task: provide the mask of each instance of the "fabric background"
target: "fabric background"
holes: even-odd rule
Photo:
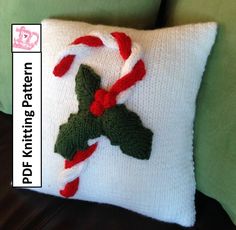
[[[219,29],[215,47],[209,61],[198,99],[195,127],[195,159],[197,187],[203,193],[219,201],[231,217],[233,222],[236,224],[236,70],[235,66],[236,58],[236,48],[235,44],[236,38],[236,29],[235,25],[236,17],[236,1],[232,0],[225,1],[215,0],[204,1],[204,0],[195,1],[191,0],[170,1],[168,13],[168,25],[177,25],[214,20],[219,23]]]

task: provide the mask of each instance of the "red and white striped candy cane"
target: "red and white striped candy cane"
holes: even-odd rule
[[[124,64],[121,70],[121,77],[113,84],[109,90],[99,89],[95,94],[95,98],[90,107],[90,112],[95,116],[100,116],[103,114],[104,110],[110,108],[116,104],[121,104],[125,102],[130,94],[131,90],[138,81],[142,80],[146,73],[145,66],[143,60],[141,59],[142,53],[141,47],[136,43],[131,41],[130,37],[121,32],[116,32],[110,33],[93,32],[88,35],[77,38],[72,42],[66,50],[61,53],[59,60],[52,73],[57,77],[61,77],[67,74],[73,64],[79,63],[83,55],[89,55],[91,52],[91,47],[100,47],[104,46],[111,49],[118,50],[124,62]],[[61,176],[63,190],[60,190],[60,194],[65,197],[70,197],[74,195],[78,189],[79,181],[79,176],[87,160],[96,149],[98,143],[94,143],[87,150],[83,151],[78,150],[71,161],[65,161],[65,168]]]
[[[72,160],[65,160],[65,170],[62,172],[61,177],[61,181],[60,181],[62,189],[60,190],[60,194],[65,197],[70,197],[74,195],[77,192],[79,184],[79,176],[84,166],[85,162],[85,160],[89,158],[96,149],[97,147],[97,143],[96,143],[92,145],[87,149],[83,151],[77,151],[74,155]]]

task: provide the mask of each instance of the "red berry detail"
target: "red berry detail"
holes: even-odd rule
[[[105,96],[104,98],[103,105],[105,109],[111,108],[112,107],[116,105],[116,98],[115,94],[108,92]]]
[[[99,116],[100,116],[104,113],[104,109],[102,105],[98,102],[97,101],[93,101],[91,105],[90,106],[90,111],[93,115],[98,117]]]
[[[103,102],[104,98],[107,93],[107,91],[101,88],[102,89],[98,89],[95,93],[95,101],[98,101],[101,105]]]

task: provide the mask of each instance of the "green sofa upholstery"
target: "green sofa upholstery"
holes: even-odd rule
[[[235,225],[236,223],[236,69],[235,65],[236,61],[236,0],[223,1],[217,0],[200,0],[196,1],[192,0],[173,0],[168,3],[167,25],[171,26],[176,25],[209,21],[215,21],[219,23],[218,34],[214,49],[208,61],[198,99],[195,126],[195,137],[194,144],[195,168],[197,184],[197,189],[209,196],[218,200],[228,213]]]

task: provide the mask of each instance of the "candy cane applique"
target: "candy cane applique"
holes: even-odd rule
[[[112,85],[110,89],[103,89],[101,86],[101,77],[96,74],[91,67],[81,64],[75,80],[76,84],[75,90],[79,101],[79,108],[78,113],[70,115],[67,123],[61,125],[55,145],[55,152],[60,153],[65,159],[65,168],[61,175],[61,187],[60,194],[65,197],[71,197],[77,192],[79,184],[79,177],[87,161],[97,147],[98,143],[89,146],[87,141],[99,137],[103,135],[110,139],[111,145],[118,145],[123,153],[138,159],[149,159],[151,152],[152,138],[153,134],[150,129],[144,127],[138,115],[127,109],[124,103],[128,98],[132,89],[138,81],[141,81],[146,74],[145,65],[141,58],[142,54],[141,47],[136,43],[131,41],[130,37],[121,32],[106,33],[94,32],[89,35],[77,38],[71,44],[61,55],[58,62],[52,73],[57,77],[61,77],[67,74],[74,62],[76,62],[76,58],[81,58],[87,51],[91,52],[91,47],[94,48],[104,46],[108,48],[118,50],[124,62],[121,72],[121,77]]]

